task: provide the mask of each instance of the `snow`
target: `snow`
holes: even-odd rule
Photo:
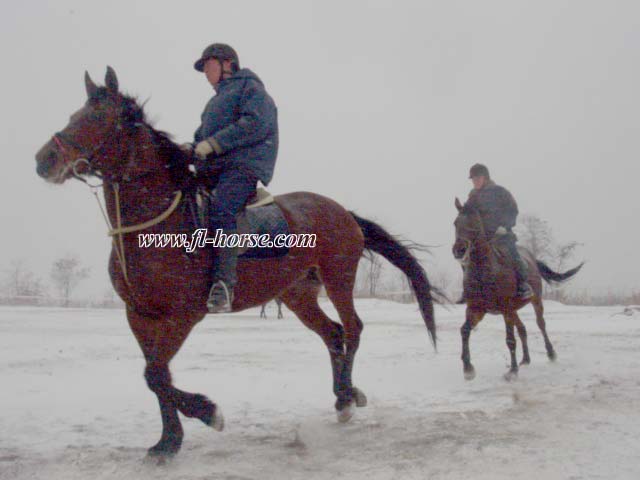
[[[144,460],[146,449],[159,439],[161,426],[157,402],[142,378],[144,363],[122,311],[12,307],[0,307],[0,371],[3,385],[0,398],[0,479],[229,479],[463,479],[640,479],[640,359],[638,352],[640,325],[637,315],[617,315],[624,307],[572,307],[550,302],[546,304],[547,329],[559,357],[556,363],[549,362],[530,306],[521,311],[529,332],[532,365],[521,368],[518,380],[507,384],[502,377],[509,363],[502,318],[488,315],[471,335],[471,356],[478,376],[470,383],[462,378],[459,328],[463,319],[463,307],[437,308],[440,348],[434,353],[416,306],[376,300],[358,300],[357,307],[365,326],[354,370],[354,384],[365,392],[370,403],[347,424],[338,424],[334,413],[329,358],[323,343],[284,308],[285,319],[259,319],[259,308],[228,316],[209,316],[198,325],[172,364],[174,383],[181,389],[205,394],[218,404],[226,417],[225,430],[219,434],[196,420],[182,418],[186,436],[181,453],[164,467]],[[335,319],[331,304],[322,303]]]

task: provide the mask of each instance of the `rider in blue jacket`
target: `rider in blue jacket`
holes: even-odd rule
[[[277,109],[273,100],[266,91],[262,82],[250,69],[240,68],[238,55],[232,47],[218,42],[207,47],[193,67],[198,71],[203,72],[215,91],[215,95],[209,100],[201,116],[201,123],[194,135],[195,168],[198,176],[209,180],[209,185],[216,188],[212,209],[212,226],[227,235],[236,233],[236,215],[255,192],[258,180],[267,185],[272,177],[278,149],[278,132]],[[237,248],[217,248],[212,277],[212,284],[207,302],[209,313],[221,313],[231,311],[234,287],[237,282],[236,268],[237,262]]]

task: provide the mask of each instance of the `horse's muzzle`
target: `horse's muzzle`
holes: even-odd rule
[[[36,167],[36,171],[39,176],[47,180],[51,180],[52,177],[56,175],[56,167],[61,160],[60,156],[53,142],[54,141],[49,141],[36,153],[35,158],[37,163]]]
[[[49,144],[45,144],[35,156],[37,164],[36,169],[38,175],[46,179],[49,175],[52,168],[56,161],[57,156],[54,150],[50,148]]]

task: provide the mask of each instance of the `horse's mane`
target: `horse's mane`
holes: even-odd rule
[[[191,183],[192,177],[188,169],[189,158],[172,139],[170,133],[156,129],[149,120],[144,109],[144,104],[141,105],[135,97],[119,92],[118,91],[116,99],[106,87],[99,87],[94,94],[91,100],[97,101],[110,99],[116,101],[121,110],[120,115],[123,127],[129,129],[138,128],[142,126],[146,128],[151,134],[152,141],[159,154],[166,159],[168,169],[174,183],[181,188]]]

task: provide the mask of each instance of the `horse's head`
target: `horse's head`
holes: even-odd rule
[[[54,134],[50,140],[36,153],[37,173],[51,183],[62,183],[72,177],[84,174],[103,175],[114,179],[123,175],[124,164],[127,160],[123,150],[123,135],[130,134],[132,128],[136,128],[142,124],[144,117],[142,110],[134,100],[121,94],[118,90],[118,81],[115,72],[111,67],[107,67],[104,87],[97,87],[85,71],[85,85],[88,98],[84,106],[71,115],[68,125],[62,130]]]
[[[470,247],[479,239],[484,238],[485,232],[481,216],[477,211],[462,205],[458,198],[455,198],[455,205],[458,211],[458,215],[454,222],[456,234],[455,242],[452,249],[453,254],[456,259],[462,260]]]

